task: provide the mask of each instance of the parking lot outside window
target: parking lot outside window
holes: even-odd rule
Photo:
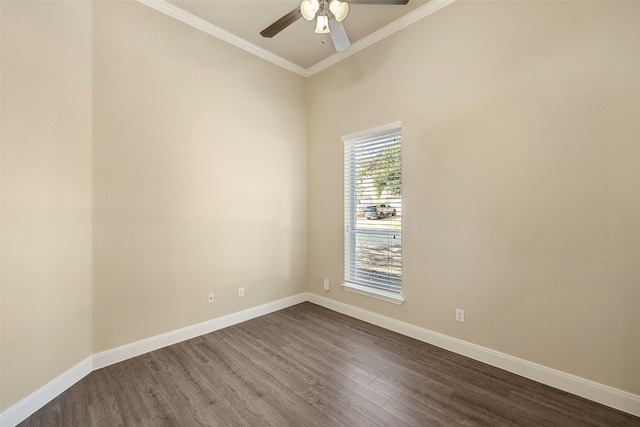
[[[402,139],[402,130],[399,122],[390,125],[356,134],[343,137],[344,147],[344,189],[345,281],[343,286],[347,290],[363,294],[395,303],[402,303],[402,161],[401,143]]]

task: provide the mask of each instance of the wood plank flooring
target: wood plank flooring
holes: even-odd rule
[[[45,426],[303,426],[420,426],[640,426],[640,419],[438,348],[339,314],[310,303],[304,303],[268,315],[131,359],[93,372],[22,423],[20,427]]]

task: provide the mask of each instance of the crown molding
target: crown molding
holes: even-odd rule
[[[137,0],[138,2],[195,28],[265,60],[307,78],[307,73],[306,69],[245,40],[219,27],[164,0]]]
[[[303,77],[310,77],[319,72],[372,45],[398,31],[432,14],[457,0],[432,0],[351,45],[348,49],[338,52],[306,69],[271,52],[247,41],[230,32],[223,29],[164,0],[136,0],[136,1],[230,44]]]

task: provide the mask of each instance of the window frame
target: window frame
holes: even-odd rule
[[[392,291],[353,282],[349,280],[349,270],[352,266],[351,262],[356,262],[356,235],[371,233],[369,230],[364,232],[356,226],[357,207],[355,171],[356,164],[355,159],[347,157],[354,155],[354,150],[346,144],[356,144],[400,133],[400,166],[402,166],[402,125],[400,121],[348,135],[342,136],[344,159],[344,191],[343,195],[344,201],[343,211],[344,215],[344,249],[343,253],[344,269],[344,280],[342,286],[345,290],[399,305],[404,302],[404,292],[402,284],[402,275],[400,281],[399,291]],[[400,226],[400,230],[393,233],[400,235],[400,248],[402,231]],[[391,232],[381,230],[375,233],[382,234]],[[380,204],[388,202],[380,200]],[[400,198],[402,206],[402,194]]]

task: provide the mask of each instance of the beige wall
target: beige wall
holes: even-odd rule
[[[2,116],[1,124],[2,158],[1,192],[2,196],[1,285],[1,356],[0,401],[3,408],[19,400],[91,355],[91,201],[91,4],[76,2],[16,2],[3,0],[1,4]]]
[[[19,2],[2,1],[2,361],[2,408],[17,402],[94,353],[303,292],[306,285],[306,103],[304,79],[134,2]],[[216,303],[207,305],[207,293],[215,291]],[[244,286],[246,298],[238,300],[236,290]]]
[[[134,2],[2,2],[2,199],[1,402],[4,409],[94,353],[307,290],[347,303],[621,389],[639,394],[640,218],[640,121],[639,5],[635,3],[459,2],[306,81]],[[400,307],[343,292],[337,285],[342,279],[342,147],[339,136],[398,120],[404,123],[404,284],[407,301]],[[466,309],[466,324],[452,321],[455,307]],[[334,289],[326,295],[321,289],[323,277],[333,278]],[[206,305],[206,294],[216,292],[216,304]],[[238,286],[245,286],[246,298],[236,299]]]
[[[94,6],[94,351],[98,352],[302,292],[306,286],[306,113],[305,80],[138,3],[98,2]],[[216,303],[207,305],[207,293],[215,291]],[[237,287],[245,287],[245,299],[237,299]]]
[[[308,196],[308,271],[309,291],[636,394],[640,394],[640,122],[640,3],[622,2],[458,2],[309,79]],[[336,284],[343,279],[342,190],[342,136],[398,120],[404,124],[403,282],[406,304],[398,306],[346,292],[336,285],[327,295],[322,292],[322,277],[331,277]],[[454,308],[466,309],[466,324],[454,322]]]

